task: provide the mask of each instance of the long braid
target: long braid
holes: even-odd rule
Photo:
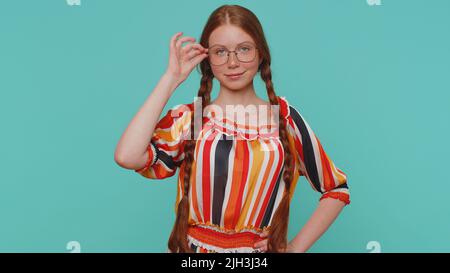
[[[194,134],[194,129],[195,117],[194,112],[191,112],[191,119],[190,128],[191,138],[185,141],[184,148],[185,157],[184,160],[183,194],[182,198],[178,206],[176,220],[168,243],[169,249],[173,252],[190,253],[194,251],[188,246],[187,235],[189,211],[189,197],[190,179],[192,168],[192,164],[194,160],[194,151],[196,144],[196,137]],[[210,97],[212,89],[212,81],[213,77],[211,73],[204,73],[202,76],[198,96],[202,98],[202,109],[201,113],[203,113],[204,107],[210,103]],[[201,127],[203,127],[203,114],[201,117]]]
[[[283,179],[285,183],[285,190],[281,201],[273,217],[270,231],[268,237],[268,241],[267,252],[282,252],[287,246],[287,235],[289,210],[291,183],[293,176],[294,164],[292,154],[290,150],[287,136],[286,121],[282,114],[280,112],[279,119],[279,136],[284,149],[284,166]],[[267,92],[271,105],[280,105],[273,87],[270,65],[270,60],[264,60],[260,67],[260,74],[266,85]]]

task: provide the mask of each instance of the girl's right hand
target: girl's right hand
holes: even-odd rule
[[[178,84],[182,83],[189,75],[195,66],[208,56],[208,49],[205,48],[198,43],[194,43],[195,38],[191,37],[183,37],[177,40],[177,38],[181,36],[184,32],[180,32],[172,36],[170,43],[169,63],[167,69],[166,73],[173,77]],[[182,46],[183,42],[192,42],[183,47]]]

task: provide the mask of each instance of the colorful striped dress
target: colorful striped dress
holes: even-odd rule
[[[189,216],[189,225],[187,238],[190,246],[195,252],[257,252],[253,247],[255,242],[262,240],[261,233],[270,229],[272,218],[281,200],[285,187],[282,177],[284,166],[284,150],[280,137],[259,129],[264,126],[252,126],[230,122],[227,118],[218,118],[212,110],[203,117],[204,123],[197,139],[191,171],[188,196],[190,209]],[[342,200],[347,206],[350,202],[346,174],[334,164],[325,152],[319,140],[301,114],[283,97],[277,97],[280,105],[279,112],[287,122],[287,129],[290,151],[296,161],[291,186],[290,197],[291,199],[299,176],[304,176],[314,190],[321,193],[320,199],[331,198]],[[190,138],[191,116],[194,112],[194,103],[178,105],[170,109],[158,122],[148,147],[148,162],[143,168],[134,171],[149,179],[161,179],[173,176],[179,168],[177,195],[175,205],[175,212],[184,192],[184,148],[185,140]]]

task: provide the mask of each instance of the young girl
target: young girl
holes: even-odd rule
[[[235,5],[224,5],[215,10],[210,16],[205,26],[198,44],[193,37],[181,37],[182,33],[175,34],[170,41],[170,55],[167,70],[155,88],[131,122],[121,138],[115,153],[115,160],[122,167],[132,169],[147,178],[160,179],[173,176],[179,168],[177,197],[175,207],[176,219],[168,244],[168,252],[305,252],[330,226],[345,205],[350,203],[346,174],[335,165],[325,152],[319,140],[301,114],[283,97],[276,96],[271,78],[271,55],[261,26],[256,16],[246,8]],[[319,205],[307,223],[292,241],[287,242],[289,206],[298,178],[303,175],[309,181],[313,189],[321,193]],[[195,102],[174,106],[159,120],[163,109],[171,95],[198,64],[202,75],[198,96],[201,100],[199,112]],[[269,102],[256,96],[253,84],[254,77],[258,72],[265,83]],[[255,111],[246,111],[246,121],[242,122],[225,110],[238,105]],[[211,100],[212,85],[214,76],[220,83],[220,90],[216,100]],[[263,121],[255,126],[248,123],[247,119]],[[276,120],[276,131],[270,130]],[[269,116],[264,110],[269,108]]]

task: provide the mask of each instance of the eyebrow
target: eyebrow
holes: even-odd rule
[[[225,45],[219,44],[214,44],[209,46],[210,47],[217,46],[221,46],[226,48],[228,49]],[[245,43],[249,43],[254,44],[253,42],[249,41],[243,41],[245,42],[238,43],[237,46],[238,46]]]

